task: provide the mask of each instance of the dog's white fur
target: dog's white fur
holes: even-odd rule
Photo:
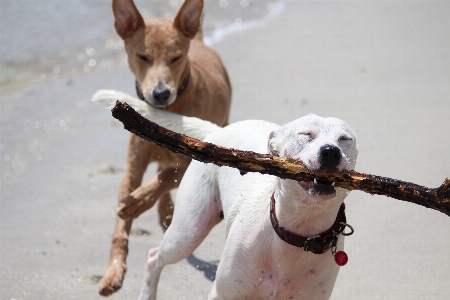
[[[281,179],[273,176],[251,173],[241,176],[237,169],[193,161],[188,168],[178,190],[173,219],[159,247],[149,250],[143,288],[139,299],[155,299],[159,277],[164,265],[176,263],[191,254],[220,220],[223,211],[227,232],[226,242],[209,299],[329,299],[339,270],[330,251],[320,255],[304,251],[281,240],[273,230],[269,216],[270,197],[274,195],[276,202],[276,213],[281,227],[302,236],[312,237],[330,228],[335,221],[338,210],[349,191],[335,187],[335,193],[321,195],[308,188],[315,184]],[[320,149],[324,145],[336,146],[342,154],[336,166],[337,171],[354,169],[357,155],[356,135],[347,123],[335,118],[324,118],[314,115],[308,115],[281,126],[269,122],[253,120],[238,122],[222,128],[197,118],[180,116],[166,111],[153,109],[144,102],[125,94],[114,91],[99,91],[93,97],[93,101],[113,107],[116,100],[126,102],[145,117],[171,130],[205,141],[232,148],[263,153],[271,152],[283,157],[290,157],[300,160],[311,169],[321,169]],[[343,236],[340,236],[337,249],[343,250]]]

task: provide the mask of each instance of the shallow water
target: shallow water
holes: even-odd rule
[[[0,90],[22,83],[47,79],[60,76],[81,74],[91,72],[99,68],[105,69],[120,65],[126,64],[126,58],[121,40],[114,31],[111,1],[94,0],[0,0]],[[248,29],[269,21],[277,16],[284,8],[285,0],[205,0],[205,12],[203,28],[206,43],[212,45],[235,31]],[[183,0],[135,0],[136,4],[144,18],[159,17],[171,18],[175,15]]]

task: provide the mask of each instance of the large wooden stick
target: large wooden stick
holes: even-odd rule
[[[389,178],[360,173],[355,171],[335,172],[328,171],[312,172],[300,162],[290,158],[285,158],[217,146],[213,144],[200,141],[181,134],[176,133],[160,126],[144,118],[126,103],[117,102],[112,111],[113,116],[124,124],[125,129],[146,140],[168,149],[174,152],[183,154],[197,160],[207,163],[213,163],[220,166],[227,166],[239,169],[242,175],[248,172],[258,172],[264,174],[274,175],[284,179],[303,180],[324,179],[335,182],[337,186],[350,190],[359,190],[372,194],[384,195],[396,199],[413,203],[439,211],[450,216],[450,179],[446,178],[441,186],[437,188],[428,188],[416,184]]]

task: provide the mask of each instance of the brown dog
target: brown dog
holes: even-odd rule
[[[163,19],[144,20],[131,0],[113,0],[112,6],[115,18],[115,29],[124,41],[130,68],[136,78],[136,89],[139,97],[153,106],[187,116],[192,116],[211,121],[221,126],[227,125],[231,98],[231,88],[227,73],[217,53],[203,44],[200,27],[204,0],[186,0],[173,20]],[[128,252],[128,238],[133,219],[153,206],[159,198],[158,207],[160,222],[164,229],[169,226],[173,209],[169,191],[177,187],[190,161],[185,157],[170,152],[143,140],[132,134],[129,141],[126,172],[122,180],[118,197],[119,203],[110,252],[109,265],[100,283],[99,293],[104,296],[108,296],[120,289],[126,270],[126,259]],[[158,173],[152,180],[141,186],[143,175],[150,162],[158,162]]]

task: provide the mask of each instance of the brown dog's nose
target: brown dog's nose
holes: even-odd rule
[[[168,100],[170,96],[171,93],[169,89],[156,87],[153,91],[152,94],[152,96],[156,104],[165,104]]]
[[[319,161],[321,165],[320,170],[336,170],[336,169],[340,162],[342,157],[341,151],[338,147],[334,145],[327,144],[322,146],[319,150]]]

